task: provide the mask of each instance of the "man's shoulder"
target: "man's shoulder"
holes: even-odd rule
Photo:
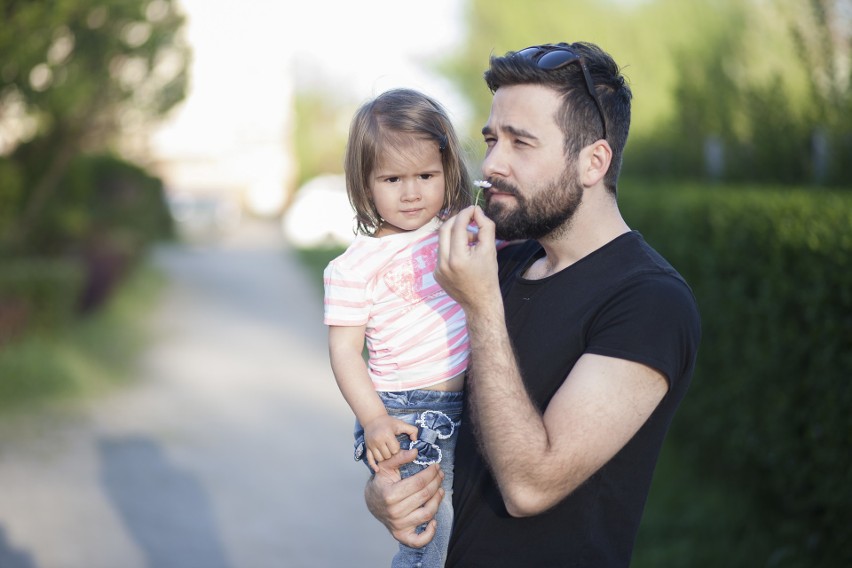
[[[596,258],[599,265],[595,278],[598,298],[617,299],[621,302],[633,302],[649,307],[654,306],[661,311],[674,311],[683,315],[688,315],[690,319],[698,314],[696,297],[685,278],[653,247],[637,231],[631,231],[612,242],[606,249],[606,253]]]
[[[632,277],[636,275],[655,275],[662,276],[661,281],[665,281],[667,277],[685,284],[685,279],[667,259],[650,244],[643,237],[639,232],[633,231],[626,235],[621,244],[621,248],[617,254],[618,262],[626,277]]]

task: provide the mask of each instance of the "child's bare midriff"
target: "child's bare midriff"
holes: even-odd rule
[[[424,388],[424,390],[455,392],[463,390],[465,373],[464,372],[446,381],[433,385]]]

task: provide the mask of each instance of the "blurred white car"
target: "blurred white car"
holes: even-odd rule
[[[282,228],[285,238],[294,246],[301,248],[311,248],[325,246],[347,246],[354,238],[355,216],[346,193],[344,176],[328,174],[313,178],[300,188],[282,217]]]

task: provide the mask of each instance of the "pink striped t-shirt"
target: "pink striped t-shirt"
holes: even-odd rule
[[[424,388],[452,378],[468,368],[469,345],[464,311],[436,282],[433,275],[437,260],[439,222],[437,218],[419,230],[377,238],[359,235],[344,253],[330,262],[324,272],[325,297],[324,304],[324,324],[331,326],[366,326],[366,343],[369,356],[368,371],[376,391],[400,391]]]

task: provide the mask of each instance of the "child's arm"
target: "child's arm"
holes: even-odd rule
[[[366,327],[329,326],[329,349],[331,365],[338,387],[364,429],[368,463],[375,472],[378,462],[389,458],[401,450],[396,435],[407,434],[415,441],[418,431],[417,427],[391,417],[387,413],[381,400],[375,391],[367,371],[367,367],[362,355]]]

